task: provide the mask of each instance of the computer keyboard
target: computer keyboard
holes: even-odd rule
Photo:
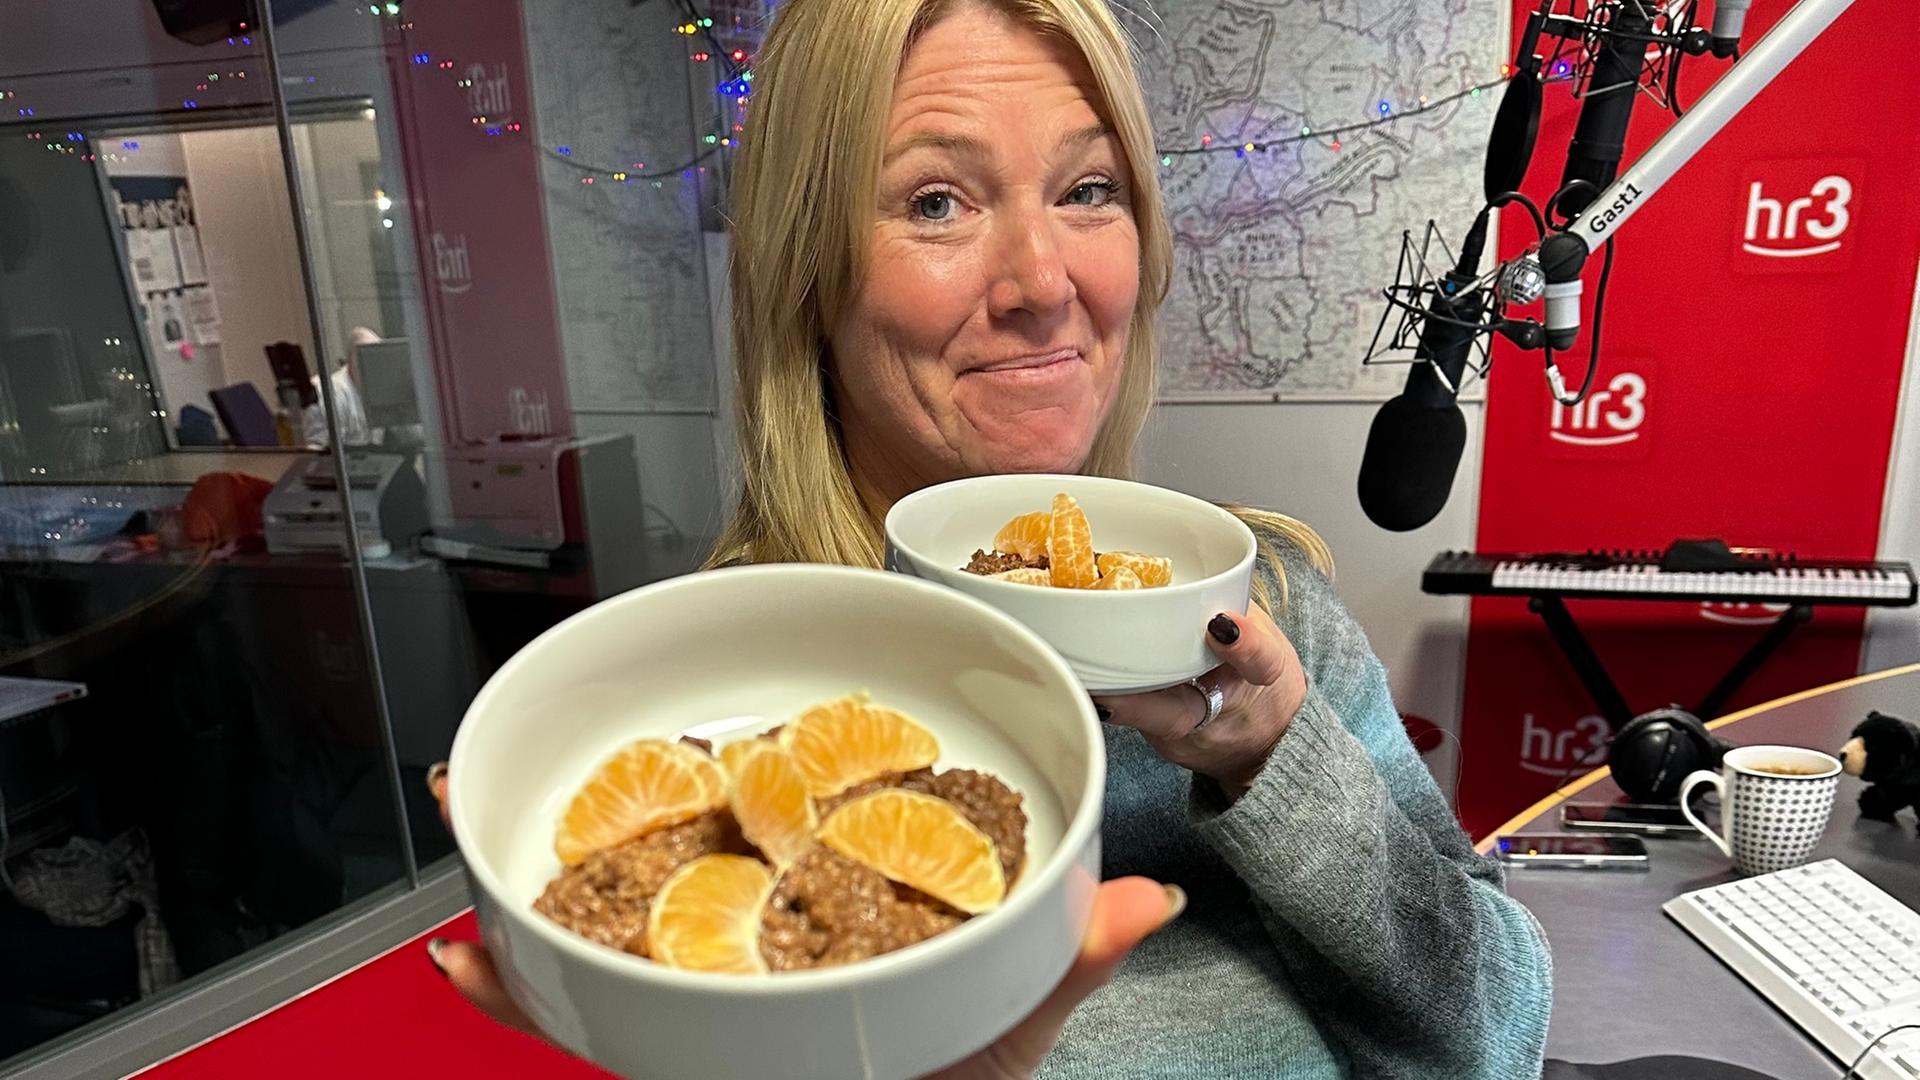
[[[1876,1037],[1903,1024],[1920,1023],[1920,915],[1839,862],[1831,859],[1682,894],[1662,909],[1839,1060],[1850,1065]],[[1868,1080],[1920,1080],[1920,1028],[1886,1036],[1862,1064],[1857,1075]]]

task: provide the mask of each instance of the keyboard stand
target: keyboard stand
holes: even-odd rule
[[[1617,732],[1634,717],[1613,679],[1558,595],[1534,594],[1528,600],[1529,609],[1543,618],[1549,632],[1612,729]],[[1704,720],[1718,716],[1732,696],[1789,637],[1793,630],[1809,621],[1813,615],[1810,605],[1791,605],[1728,670],[1690,712]]]

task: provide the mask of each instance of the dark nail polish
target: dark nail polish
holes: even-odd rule
[[[1240,628],[1229,615],[1224,613],[1216,615],[1209,623],[1208,628],[1209,635],[1222,645],[1231,645],[1238,641],[1240,634]]]
[[[448,974],[440,959],[440,952],[448,943],[446,938],[436,937],[429,940],[426,944],[426,952],[435,969],[445,978]]]
[[[1113,713],[1112,710],[1104,706],[1096,705],[1096,712],[1099,720],[1103,723],[1108,723],[1112,722]]]

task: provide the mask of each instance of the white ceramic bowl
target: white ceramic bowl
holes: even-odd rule
[[[1100,873],[1099,830],[1105,761],[1099,723],[1072,671],[1039,637],[999,611],[954,592],[883,572],[806,564],[728,569],[685,576],[611,598],[550,629],[507,662],[474,699],[457,734],[450,762],[450,812],[482,930],[512,997],[558,1043],[625,1076],[699,1080],[748,1077],[903,1078],[924,1075],[981,1048],[1030,1012],[1065,973],[1078,949]],[[727,741],[793,718],[805,706],[862,689],[924,723],[942,743],[942,766],[975,767],[994,773],[1024,795],[1029,818],[1027,862],[1005,904],[925,943],[843,968],[761,976],[729,976],[672,970],[590,942],[535,913],[531,904],[560,869],[551,841],[563,807],[603,758],[633,738],[695,734]]]
[[[1117,694],[1143,692],[1178,684],[1218,666],[1205,641],[1205,625],[1218,612],[1243,612],[1248,605],[1256,546],[1252,532],[1238,518],[1211,503],[1167,489],[1115,479],[1069,475],[1017,474],[970,478],[924,489],[896,502],[885,521],[888,569],[939,583],[995,605],[1036,631],[1064,657],[1090,692]],[[1101,552],[1128,550],[1171,557],[1174,580],[1166,587],[1128,591],[1070,590],[1009,583],[963,571],[976,549],[991,549],[996,532],[1015,515],[1049,508],[1057,492],[1072,494],[1088,517],[1095,548]]]

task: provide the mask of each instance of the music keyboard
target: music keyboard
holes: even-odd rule
[[[1912,567],[1905,562],[1807,561],[1768,555],[1737,555],[1722,569],[1670,569],[1662,565],[1665,553],[1649,551],[1525,554],[1482,554],[1455,551],[1437,555],[1423,572],[1422,591],[1438,595],[1498,595],[1735,602],[1822,605],[1906,606],[1915,604],[1920,592]]]

